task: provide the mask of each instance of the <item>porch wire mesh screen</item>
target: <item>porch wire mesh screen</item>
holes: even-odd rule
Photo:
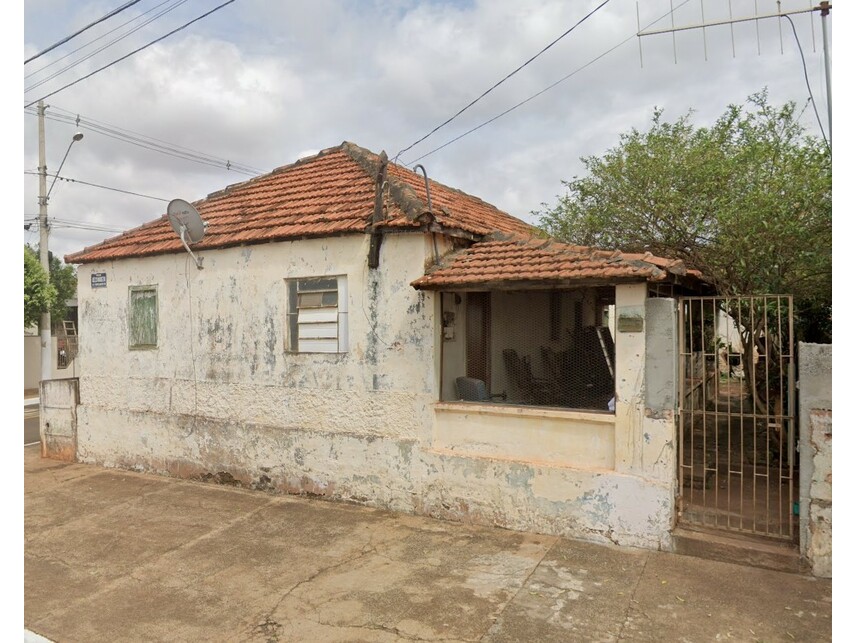
[[[443,400],[590,410],[609,412],[614,410],[615,374],[615,355],[613,317],[615,297],[613,288],[573,290],[443,293]]]
[[[701,526],[792,540],[796,534],[796,441],[792,298],[773,295],[752,297],[704,297],[680,299],[680,405],[679,460],[680,521]]]

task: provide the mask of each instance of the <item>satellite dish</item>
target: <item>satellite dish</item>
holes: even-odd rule
[[[206,226],[195,207],[186,201],[181,199],[173,199],[169,204],[167,210],[168,217],[175,232],[181,237],[183,229],[185,233],[185,239],[188,243],[193,244],[198,243],[204,236]]]
[[[183,199],[174,199],[168,204],[167,215],[174,230],[181,240],[184,246],[196,263],[198,269],[202,269],[202,257],[197,258],[190,249],[189,244],[195,244],[203,239],[207,225],[202,219],[195,207]]]

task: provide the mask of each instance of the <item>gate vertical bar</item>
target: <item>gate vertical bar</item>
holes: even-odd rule
[[[788,423],[787,435],[788,439],[788,481],[789,503],[789,538],[794,540],[794,521],[792,517],[794,498],[794,463],[795,443],[794,434],[796,413],[795,408],[795,377],[794,368],[795,364],[794,349],[793,304],[793,298],[789,295],[788,300],[789,318],[789,356]]]
[[[752,496],[753,502],[752,523],[752,529],[755,533],[757,523],[755,510],[758,501],[757,494],[757,470],[758,448],[758,433],[756,423],[757,408],[756,399],[757,384],[756,377],[755,345],[756,325],[755,313],[756,298],[751,296],[750,301],[750,323],[749,366],[751,375],[749,380],[752,427],[753,444],[752,463]]]
[[[679,416],[678,437],[679,443],[678,466],[678,513],[680,518],[684,512],[684,496],[685,460],[684,452],[685,442],[684,431],[686,407],[686,369],[685,346],[685,328],[684,330],[686,300],[678,299],[678,322],[679,330],[678,334],[679,380]]]

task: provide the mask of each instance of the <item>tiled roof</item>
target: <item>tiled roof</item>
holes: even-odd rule
[[[428,228],[475,239],[497,231],[530,235],[532,227],[475,197],[435,182],[430,182],[432,212],[429,216],[423,176],[401,166],[388,164],[385,195],[386,217],[373,229],[372,218],[375,207],[375,180],[380,162],[379,156],[351,143],[345,143],[251,180],[230,186],[193,204],[208,225],[205,237],[192,247],[195,251],[264,242],[368,232],[374,229]],[[65,257],[67,263],[82,263],[181,252],[185,250],[164,214],[158,219]]]
[[[573,245],[542,238],[494,235],[484,241],[476,243],[466,249],[450,254],[424,276],[411,283],[416,289],[481,288],[508,288],[518,286],[552,286],[591,284],[605,284],[626,281],[640,281],[659,282],[677,279],[692,282],[701,280],[702,276],[699,272],[687,269],[682,261],[661,258],[649,254],[632,254]]]

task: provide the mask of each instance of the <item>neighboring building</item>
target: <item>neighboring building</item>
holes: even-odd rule
[[[80,373],[75,454],[80,461],[187,477],[233,479],[253,488],[316,494],[390,509],[633,546],[668,549],[676,512],[676,373],[675,302],[665,297],[702,290],[701,276],[676,261],[568,245],[550,240],[527,224],[474,197],[432,181],[428,196],[422,176],[347,142],[314,156],[213,194],[195,204],[208,226],[205,238],[192,248],[204,261],[199,271],[164,217],[65,258],[79,266]]]
[[[77,376],[75,359],[77,344],[77,298],[66,300],[67,313],[65,319],[59,320],[52,320],[52,380]],[[41,376],[41,339],[39,334],[38,325],[24,329],[24,391],[38,389]]]

